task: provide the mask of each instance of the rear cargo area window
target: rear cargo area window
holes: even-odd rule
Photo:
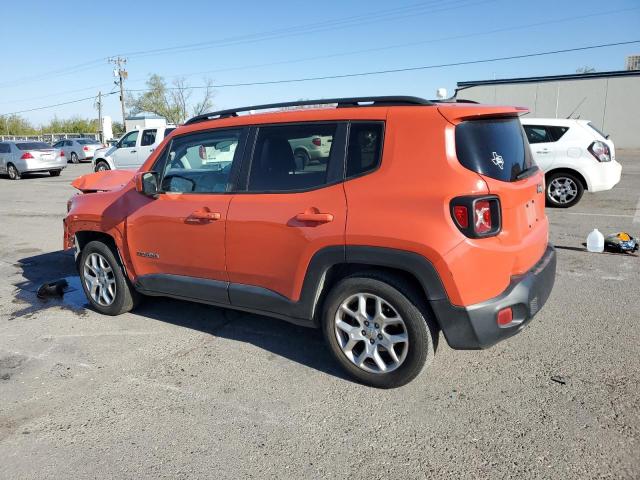
[[[383,127],[383,123],[365,123],[353,122],[350,127],[348,144],[347,167],[346,174],[347,178],[363,174],[376,169],[380,162],[382,147]]]
[[[533,164],[528,145],[525,141],[522,128],[518,118],[497,118],[465,121],[458,125],[455,130],[456,150],[458,159],[463,166],[475,172],[498,180],[510,182],[515,181],[520,173],[530,168]]]

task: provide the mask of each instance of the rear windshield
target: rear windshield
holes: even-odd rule
[[[21,150],[25,151],[26,150],[37,150],[48,149],[52,148],[49,144],[42,142],[25,142],[23,143],[16,143],[16,147]]]
[[[77,142],[78,143],[82,145],[90,145],[99,144],[100,142],[94,139],[78,139]]]
[[[491,119],[473,120],[463,122],[457,126],[455,132],[457,157],[462,165],[475,172],[502,181],[516,181],[519,174],[533,165],[528,145],[524,138],[521,125],[518,118],[495,118]]]

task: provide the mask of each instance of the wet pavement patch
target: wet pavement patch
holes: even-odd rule
[[[20,355],[15,354],[13,355],[8,355],[0,358],[0,380],[5,381],[10,379],[19,369],[22,364],[26,361],[27,357]]]

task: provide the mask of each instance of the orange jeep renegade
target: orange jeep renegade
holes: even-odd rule
[[[131,310],[142,296],[167,296],[273,316],[302,325],[322,328],[331,352],[355,379],[375,387],[397,387],[414,379],[434,354],[440,330],[453,349],[483,349],[520,331],[545,303],[555,282],[556,252],[548,243],[548,221],[545,215],[544,176],[531,159],[529,146],[518,119],[523,109],[448,102],[433,102],[413,97],[374,97],[281,103],[215,112],[195,117],[169,135],[137,172],[118,171],[97,173],[78,178],[73,185],[84,193],[70,199],[64,225],[64,248],[75,248],[77,265],[85,293],[92,307],[103,314],[116,315]],[[323,103],[327,108],[274,110]],[[268,110],[264,113],[237,115],[252,110]]]

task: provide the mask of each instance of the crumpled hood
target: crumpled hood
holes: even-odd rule
[[[72,186],[84,193],[87,193],[101,191],[111,191],[120,189],[132,179],[136,173],[136,171],[124,170],[109,170],[85,175],[77,178],[71,183]]]

